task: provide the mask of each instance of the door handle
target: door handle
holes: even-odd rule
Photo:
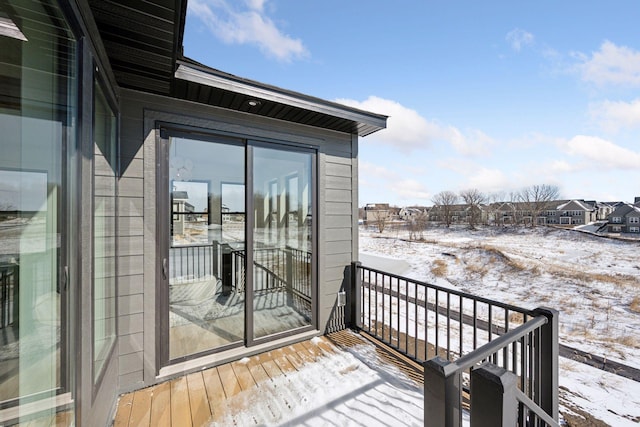
[[[162,270],[163,278],[165,281],[168,277],[167,264],[167,259],[165,258],[163,258],[162,263]]]

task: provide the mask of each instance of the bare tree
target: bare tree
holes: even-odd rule
[[[371,212],[371,216],[373,221],[377,228],[379,233],[383,233],[390,219],[390,215],[388,210],[376,210]]]
[[[453,206],[457,203],[458,199],[458,195],[451,191],[443,191],[434,195],[432,199],[433,203],[437,206],[438,211],[440,212],[447,227],[451,225],[452,216],[452,212]]]
[[[538,217],[546,210],[550,208],[551,202],[559,198],[559,188],[553,185],[544,184],[540,185],[534,185],[525,188],[519,192],[519,198],[531,215],[531,226],[536,227]]]
[[[483,210],[483,205],[486,200],[486,195],[481,192],[477,189],[468,189],[460,192],[460,197],[464,202],[467,206],[468,211],[467,216],[468,223],[470,228],[474,229],[476,225],[480,222]]]
[[[424,211],[418,214],[411,217],[408,221],[409,239],[421,240],[424,238],[424,231],[427,227],[428,223],[428,212]]]

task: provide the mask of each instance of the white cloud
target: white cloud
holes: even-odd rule
[[[640,170],[640,153],[617,145],[611,142],[601,138],[592,136],[579,135],[574,137],[570,140],[561,142],[560,147],[569,155],[580,157],[591,162],[594,170],[607,169],[636,169]]]
[[[526,45],[532,45],[534,42],[534,38],[533,34],[521,29],[517,28],[512,30],[507,34],[505,38],[509,43],[511,45],[512,49],[518,52]]]
[[[428,200],[431,198],[431,194],[423,184],[413,179],[406,179],[404,180],[389,182],[388,186],[389,190],[401,200]]]
[[[512,180],[501,171],[497,169],[490,169],[482,167],[468,178],[469,188],[475,188],[485,193],[498,192],[510,187],[512,184]]]
[[[622,102],[606,101],[596,104],[590,105],[590,114],[599,124],[602,129],[608,132],[616,132],[622,129],[630,129],[640,127],[640,98],[629,102]]]
[[[247,44],[257,46],[265,55],[284,62],[307,57],[309,53],[300,39],[296,39],[284,34],[264,12],[264,6],[267,0],[247,0],[244,4],[247,9],[238,9],[243,3],[238,3],[225,0],[189,0],[188,5],[188,11],[203,22],[218,39],[228,44]]]
[[[636,87],[640,86],[640,52],[625,46],[618,46],[609,41],[604,41],[597,52],[592,52],[591,56],[580,53],[573,54],[579,59],[578,69],[580,72],[583,80],[601,86],[610,84]]]
[[[490,146],[494,144],[493,140],[481,131],[475,130],[470,131],[468,135],[464,135],[460,130],[453,126],[444,125],[435,121],[427,120],[416,111],[406,107],[395,101],[381,98],[375,96],[371,96],[364,101],[359,101],[347,99],[337,99],[336,102],[349,106],[389,116],[387,123],[387,128],[367,137],[367,141],[377,141],[400,149],[407,152],[417,149],[426,149],[433,143],[438,141],[448,143],[459,153],[466,156],[475,156],[485,154]]]
[[[398,179],[399,176],[397,172],[388,168],[364,161],[359,161],[359,177],[373,177],[385,179],[389,180]]]

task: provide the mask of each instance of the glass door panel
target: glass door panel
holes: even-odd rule
[[[244,341],[245,266],[245,147],[241,145],[174,137],[169,140],[169,149],[170,239],[168,264],[169,326],[169,359],[173,360]]]
[[[0,285],[0,408],[53,396],[67,390],[68,311],[66,305],[68,278],[66,266],[68,238],[66,228],[70,224],[68,177],[72,176],[67,160],[67,153],[75,146],[73,120],[76,115],[76,43],[56,2],[41,1],[8,0],[1,5],[3,23],[16,29],[0,36],[0,132]]]
[[[281,149],[256,146],[253,150],[253,212],[254,216],[253,233],[253,268],[252,275],[253,325],[254,339],[312,325],[313,298],[312,285],[312,264],[313,244],[312,240],[313,174],[312,168],[313,154],[309,152],[289,151]]]

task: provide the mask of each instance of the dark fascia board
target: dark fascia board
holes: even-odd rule
[[[243,78],[195,63],[189,59],[185,58],[177,61],[177,69],[174,75],[176,79],[180,79],[200,84],[286,105],[353,121],[358,124],[358,128],[365,130],[360,136],[365,136],[379,130],[385,129],[388,116],[373,113],[284,89]]]

